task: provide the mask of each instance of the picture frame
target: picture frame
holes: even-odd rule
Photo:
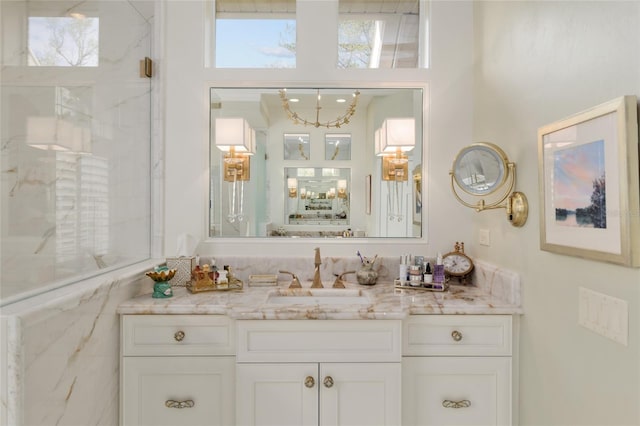
[[[638,131],[637,100],[635,96],[623,96],[545,126],[538,129],[540,225],[540,248],[544,251],[634,267],[640,266],[640,194],[638,152]]]
[[[303,160],[307,161],[310,160],[310,135],[307,133],[284,133],[284,151],[283,156],[284,160]]]
[[[351,160],[351,134],[345,133],[327,133],[325,136],[325,160],[330,161]]]

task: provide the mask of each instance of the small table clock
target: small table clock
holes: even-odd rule
[[[443,263],[446,275],[457,277],[461,283],[466,283],[474,267],[473,260],[464,253],[464,242],[455,242],[454,251],[448,253],[443,256]]]

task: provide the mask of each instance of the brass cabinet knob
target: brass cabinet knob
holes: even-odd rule
[[[457,342],[462,340],[462,333],[457,330],[454,330],[451,334],[452,339]]]
[[[185,334],[182,330],[178,331],[174,334],[174,339],[179,342],[183,340],[185,336]]]
[[[315,381],[313,377],[311,376],[307,376],[305,379],[304,385],[308,388],[313,388],[315,384]]]
[[[165,401],[165,406],[169,408],[175,408],[179,409],[186,408],[192,408],[195,404],[193,400],[178,401],[174,400],[169,400]]]
[[[324,379],[323,383],[326,388],[330,388],[334,385],[334,381],[332,377],[330,376],[326,376]]]
[[[448,408],[458,409],[461,408],[467,408],[471,406],[471,402],[468,400],[453,401],[451,400],[443,400],[442,405],[443,407]]]

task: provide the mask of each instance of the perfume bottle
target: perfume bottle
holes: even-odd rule
[[[442,284],[445,282],[445,275],[443,262],[441,254],[438,254],[433,270],[433,283]]]

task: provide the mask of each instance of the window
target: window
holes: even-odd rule
[[[339,0],[338,48],[338,62],[337,67],[341,69],[352,68],[419,68],[420,22],[420,1],[408,1],[402,0],[394,1],[384,0],[368,1],[364,2],[360,0]]]
[[[74,17],[28,17],[28,66],[83,67],[98,67],[99,49],[99,18],[91,18],[80,14]]]
[[[295,0],[277,0],[273,1],[259,0],[252,2],[239,2],[231,0],[216,0],[215,63],[216,68],[296,68],[296,35]]]

